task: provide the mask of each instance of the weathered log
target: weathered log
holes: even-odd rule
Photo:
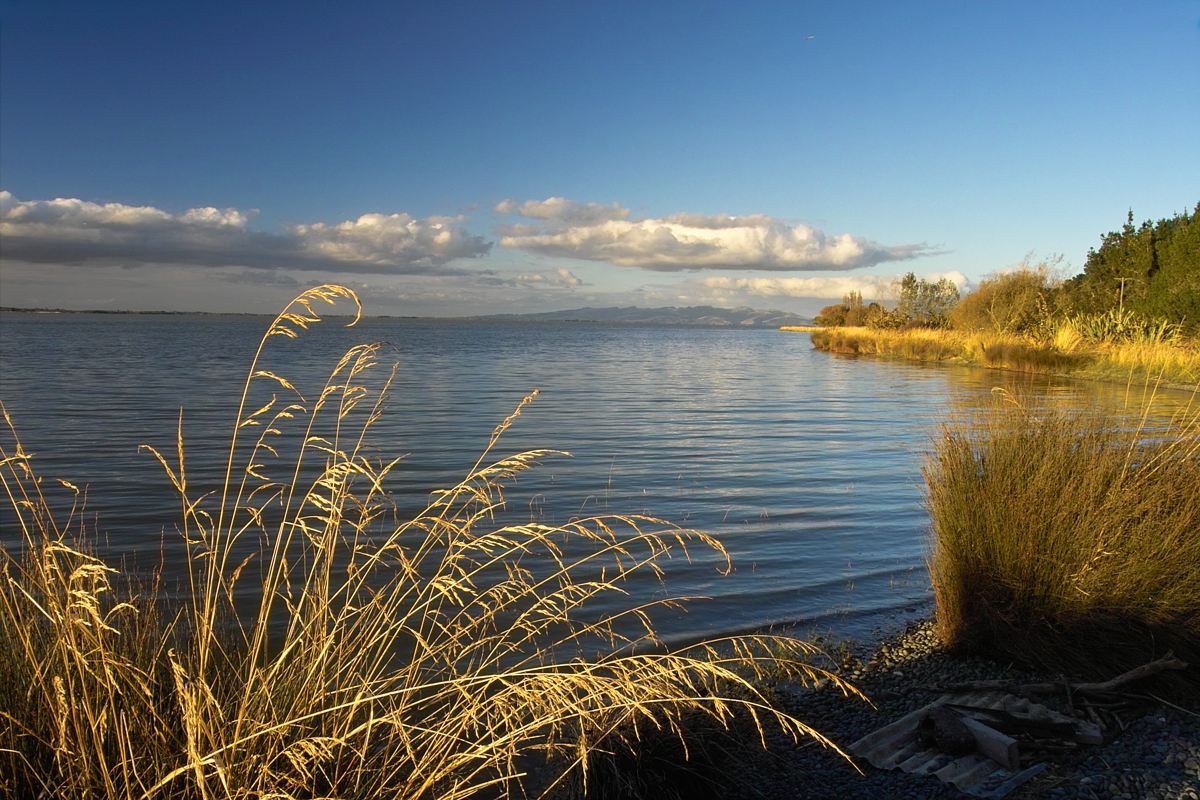
[[[1019,746],[1015,739],[971,717],[963,717],[963,723],[975,740],[976,746],[979,752],[1001,766],[1015,772],[1020,768]]]
[[[1087,744],[1103,744],[1103,731],[1101,726],[1084,720],[1074,719],[1037,705],[1010,696],[1011,702],[1006,702],[1003,709],[950,703],[947,707],[969,716],[990,727],[1005,734],[1072,740]]]
[[[984,723],[997,730],[1009,734],[1022,733],[1031,735],[1058,738],[1071,737],[1075,734],[1076,721],[1067,719],[1039,718],[1026,714],[1012,713],[1006,710],[955,704],[950,704],[946,706]]]

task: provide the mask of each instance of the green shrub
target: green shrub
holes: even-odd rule
[[[869,310],[879,306],[875,303],[865,306],[861,292],[852,291],[844,296],[841,303],[823,307],[814,320],[815,325],[828,327],[851,326],[862,326]]]
[[[1047,265],[1043,263],[1032,267],[1024,265],[1016,271],[991,275],[982,280],[976,289],[966,295],[948,314],[949,324],[956,329],[1018,334],[1035,333],[1052,315],[1051,302],[1057,286]]]
[[[1075,330],[1082,338],[1090,341],[1115,343],[1126,342],[1152,344],[1162,343],[1173,344],[1180,342],[1183,337],[1182,325],[1164,320],[1151,320],[1134,311],[1119,308],[1096,314],[1080,314],[1066,318],[1065,323]]]
[[[895,311],[886,309],[878,304],[872,303],[864,316],[863,323],[865,327],[877,330],[898,330],[904,327],[908,321],[905,317]]]

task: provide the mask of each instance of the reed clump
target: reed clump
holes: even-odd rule
[[[368,433],[383,411],[391,376],[367,381],[378,369],[379,345],[355,345],[333,366],[324,385],[307,395],[265,362],[273,337],[296,338],[321,320],[321,305],[359,301],[348,289],[329,285],[305,291],[276,318],[262,339],[245,382],[220,486],[214,493],[194,488],[181,429],[171,452],[149,451],[160,461],[180,502],[179,528],[187,554],[184,599],[169,601],[156,583],[141,587],[90,552],[89,532],[75,506],[59,514],[54,494],[79,490],[42,479],[6,412],[0,466],[8,514],[0,566],[0,795],[61,798],[475,798],[548,793],[568,783],[585,787],[598,754],[649,730],[685,737],[684,722],[694,714],[726,727],[740,714],[762,738],[767,728],[833,745],[803,722],[775,708],[756,680],[768,670],[808,681],[826,678],[853,694],[854,690],[813,664],[814,647],[786,637],[746,636],[671,651],[654,635],[654,609],[677,601],[655,598],[607,615],[587,613],[593,599],[622,595],[633,573],[660,574],[664,560],[700,550],[728,558],[713,538],[647,516],[593,516],[557,524],[503,521],[504,485],[554,452],[543,449],[495,458],[493,448],[536,391],[499,425],[462,482],[433,493],[425,509],[402,514],[387,487],[400,459],[379,458]]]
[[[1200,664],[1200,410],[1194,402],[1166,423],[1152,424],[1148,413],[1127,417],[1031,408],[1004,394],[994,407],[943,429],[924,470],[934,540],[930,564],[941,636],[949,645],[1070,675],[1107,678],[1171,651],[1192,665]],[[1200,682],[1194,665],[1175,687],[1200,697]]]

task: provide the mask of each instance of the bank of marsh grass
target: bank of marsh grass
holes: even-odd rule
[[[1055,672],[1104,679],[1171,651],[1194,666],[1182,675],[1192,699],[1200,697],[1200,406],[1195,400],[1165,424],[1144,416],[1126,417],[1033,408],[1002,394],[995,407],[944,427],[924,471],[934,544],[930,563],[941,635],[948,645],[1033,665]]]
[[[855,691],[813,664],[814,647],[786,637],[744,636],[671,651],[656,641],[653,617],[667,599],[632,601],[625,611],[601,617],[586,613],[593,598],[626,593],[625,580],[698,548],[726,559],[719,541],[647,516],[594,516],[556,524],[502,521],[503,485],[555,452],[542,450],[495,458],[495,444],[534,395],[499,425],[462,482],[435,492],[424,510],[403,515],[387,490],[400,459],[380,458],[369,444],[369,430],[383,412],[390,378],[369,382],[382,352],[377,345],[354,346],[334,365],[323,387],[306,395],[266,361],[274,337],[296,338],[321,320],[319,306],[359,300],[346,288],[324,285],[303,293],[273,321],[254,356],[237,413],[220,489],[200,494],[193,485],[181,433],[171,449],[153,450],[180,500],[180,529],[187,551],[184,600],[169,601],[154,582],[142,586],[90,553],[89,532],[77,507],[57,514],[53,495],[79,490],[41,477],[6,412],[0,475],[8,502],[0,591],[0,790],[8,796],[95,798],[453,798],[515,796],[585,785],[598,755],[652,731],[686,739],[685,721],[699,715],[723,727],[737,716],[761,736],[767,728],[832,745],[803,722],[773,707],[755,681],[766,670],[808,681],[824,678]]]
[[[1034,373],[1060,374],[1119,381],[1162,381],[1169,384],[1187,387],[1200,383],[1200,344],[1187,340],[1167,341],[1162,339],[1104,342],[1087,341],[1069,322],[1064,322],[1049,339],[1043,341],[1024,336],[996,332],[919,328],[897,330],[860,327],[832,327],[811,331],[813,344],[818,349],[847,354],[878,355],[925,362],[948,361]]]

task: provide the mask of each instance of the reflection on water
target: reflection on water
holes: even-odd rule
[[[419,507],[430,489],[456,481],[472,463],[494,427],[532,387],[544,390],[501,444],[502,453],[547,446],[571,452],[522,477],[510,495],[510,508],[555,522],[594,512],[651,513],[719,536],[734,556],[734,573],[721,578],[712,557],[669,565],[670,593],[709,597],[662,625],[668,638],[721,633],[792,620],[861,635],[882,615],[923,606],[930,597],[925,566],[927,517],[922,505],[920,466],[928,440],[948,411],[965,412],[991,402],[994,387],[1068,404],[1120,409],[1143,388],[1077,382],[970,368],[858,359],[814,352],[807,335],[766,331],[625,328],[594,325],[516,325],[377,319],[346,330],[321,325],[299,343],[274,338],[265,366],[312,388],[347,345],[369,339],[390,342],[399,368],[391,403],[372,440],[381,454],[407,453],[393,486],[407,508]],[[89,485],[87,504],[110,551],[178,573],[177,504],[159,467],[138,444],[172,448],[181,405],[190,477],[195,485],[216,485],[246,364],[268,319],[255,317],[8,314],[0,322],[1,394],[43,473]],[[1158,403],[1167,411],[1188,398],[1167,392]],[[663,589],[649,580],[629,590],[651,596]],[[3,517],[5,538],[14,536],[11,519]]]

